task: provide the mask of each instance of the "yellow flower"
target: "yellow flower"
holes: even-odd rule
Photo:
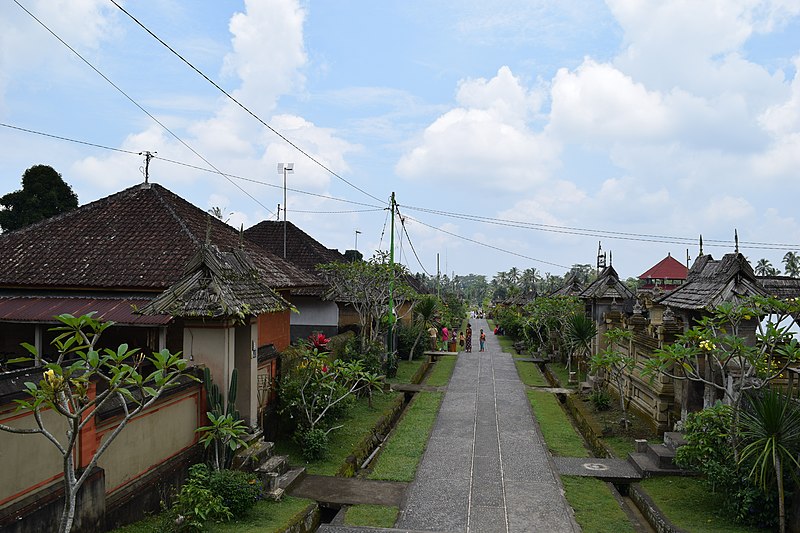
[[[746,320],[750,320],[751,318],[751,316],[747,314],[742,317]]]

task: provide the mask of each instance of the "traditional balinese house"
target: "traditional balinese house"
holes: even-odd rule
[[[565,278],[563,283],[560,287],[548,294],[549,297],[558,296],[565,296],[563,297],[573,296],[577,297],[585,288],[577,276],[573,273],[568,273]]]
[[[291,222],[269,221],[265,220],[244,231],[246,238],[276,255],[283,257],[285,241],[285,258],[318,280],[320,286],[292,291],[291,301],[298,311],[292,314],[290,320],[292,341],[306,338],[314,331],[322,332],[327,336],[335,335],[343,324],[340,320],[340,313],[347,305],[343,302],[335,302],[324,297],[328,289],[315,267],[320,264],[335,262],[346,262],[344,255],[335,250],[326,247]]]
[[[96,317],[117,323],[103,332],[102,347],[115,347],[123,342],[147,352],[166,348],[212,368],[214,380],[225,389],[233,368],[239,368],[246,386],[241,388],[236,402],[248,422],[255,425],[259,408],[258,384],[263,376],[274,377],[275,359],[254,358],[271,347],[280,349],[289,344],[289,307],[279,294],[319,285],[318,279],[241,237],[239,232],[157,184],[144,183],[19,230],[0,235],[0,354],[5,360],[22,354],[21,342],[33,343],[45,357],[53,355],[53,315],[96,313]],[[206,423],[202,387],[191,381],[130,422],[100,461],[89,512],[101,508],[119,518],[126,509],[145,510],[144,497],[158,509],[158,487],[182,475],[189,461],[197,461],[197,428]],[[41,509],[46,521],[58,495],[62,475],[58,455],[44,437],[0,433],[0,529],[20,523],[19,517]],[[22,380],[37,380],[35,368],[0,372],[0,423],[17,424],[33,423],[13,411]],[[81,436],[77,459],[84,465],[102,440],[113,430],[120,413],[99,411]],[[159,314],[141,314],[142,309]]]
[[[687,266],[678,261],[669,254],[666,257],[639,276],[640,284],[639,291],[648,291],[655,294],[668,292],[680,286],[686,281],[688,273]]]
[[[603,335],[607,329],[607,324],[614,320],[619,320],[624,313],[632,313],[635,299],[635,295],[620,278],[613,266],[609,265],[603,269],[595,280],[579,293],[578,297],[584,301],[587,315],[598,324],[598,332],[592,346],[592,354],[597,353],[605,348],[605,343]]]

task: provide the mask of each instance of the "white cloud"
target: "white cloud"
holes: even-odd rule
[[[706,221],[713,225],[724,223],[744,222],[755,214],[755,210],[751,204],[744,198],[726,195],[721,197],[711,199],[702,214]]]

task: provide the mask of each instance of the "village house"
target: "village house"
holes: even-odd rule
[[[275,353],[290,343],[291,292],[320,285],[318,279],[247,240],[237,231],[158,184],[143,183],[71,211],[0,237],[0,362],[22,355],[21,341],[35,345],[45,357],[53,355],[53,315],[96,313],[96,317],[117,323],[103,333],[102,347],[115,347],[124,342],[147,353],[166,348],[211,369],[213,379],[225,392],[234,367],[240,375],[237,408],[249,425],[258,426],[276,371]],[[203,387],[190,381],[166,394],[153,408],[133,419],[101,459],[95,480],[86,490],[94,497],[84,505],[84,513],[101,510],[118,520],[130,509],[139,512],[158,503],[158,487],[183,476],[187,465],[199,460],[196,428],[206,423]],[[62,475],[59,453],[40,435],[0,434],[0,528],[36,521],[19,519],[32,513],[45,518],[57,507]],[[0,422],[19,426],[32,422],[13,410],[23,380],[38,380],[35,369],[6,369],[0,376]],[[119,413],[99,411],[81,436],[78,461],[86,465],[102,439],[115,428]]]

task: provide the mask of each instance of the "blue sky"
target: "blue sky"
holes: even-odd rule
[[[766,256],[777,266],[786,250],[800,251],[800,227],[796,212],[800,158],[800,2],[784,0],[649,1],[505,0],[419,2],[348,0],[325,2],[270,0],[243,2],[156,0],[122,3],[133,15],[278,131],[349,182],[385,203],[394,190],[415,249],[428,272],[435,272],[437,252],[444,272],[493,274],[514,266],[561,274],[573,263],[593,263],[599,239],[622,276],[637,276],[666,255],[696,257],[696,236],[703,233],[707,252],[718,257],[731,250],[734,228],[739,231],[743,252],[753,261]],[[356,229],[363,254],[388,245],[381,204],[316,165],[229,101],[106,0],[18,0],[182,140],[221,171],[271,185],[234,180],[156,159],[151,165],[152,178],[202,208],[222,206],[232,225],[252,225],[272,215],[283,198],[276,163],[294,162],[291,188],[357,204],[289,191],[289,218],[326,245],[344,250],[353,246]],[[13,2],[0,5],[0,123],[132,151],[155,150],[160,157],[205,167],[201,160],[88,67]],[[85,203],[141,182],[140,157],[51,139],[0,127],[0,193],[17,189],[23,170],[38,162],[54,165]],[[405,241],[400,256],[413,271],[422,270]],[[470,214],[470,219],[437,214],[429,210]],[[476,221],[472,215],[516,223]]]

